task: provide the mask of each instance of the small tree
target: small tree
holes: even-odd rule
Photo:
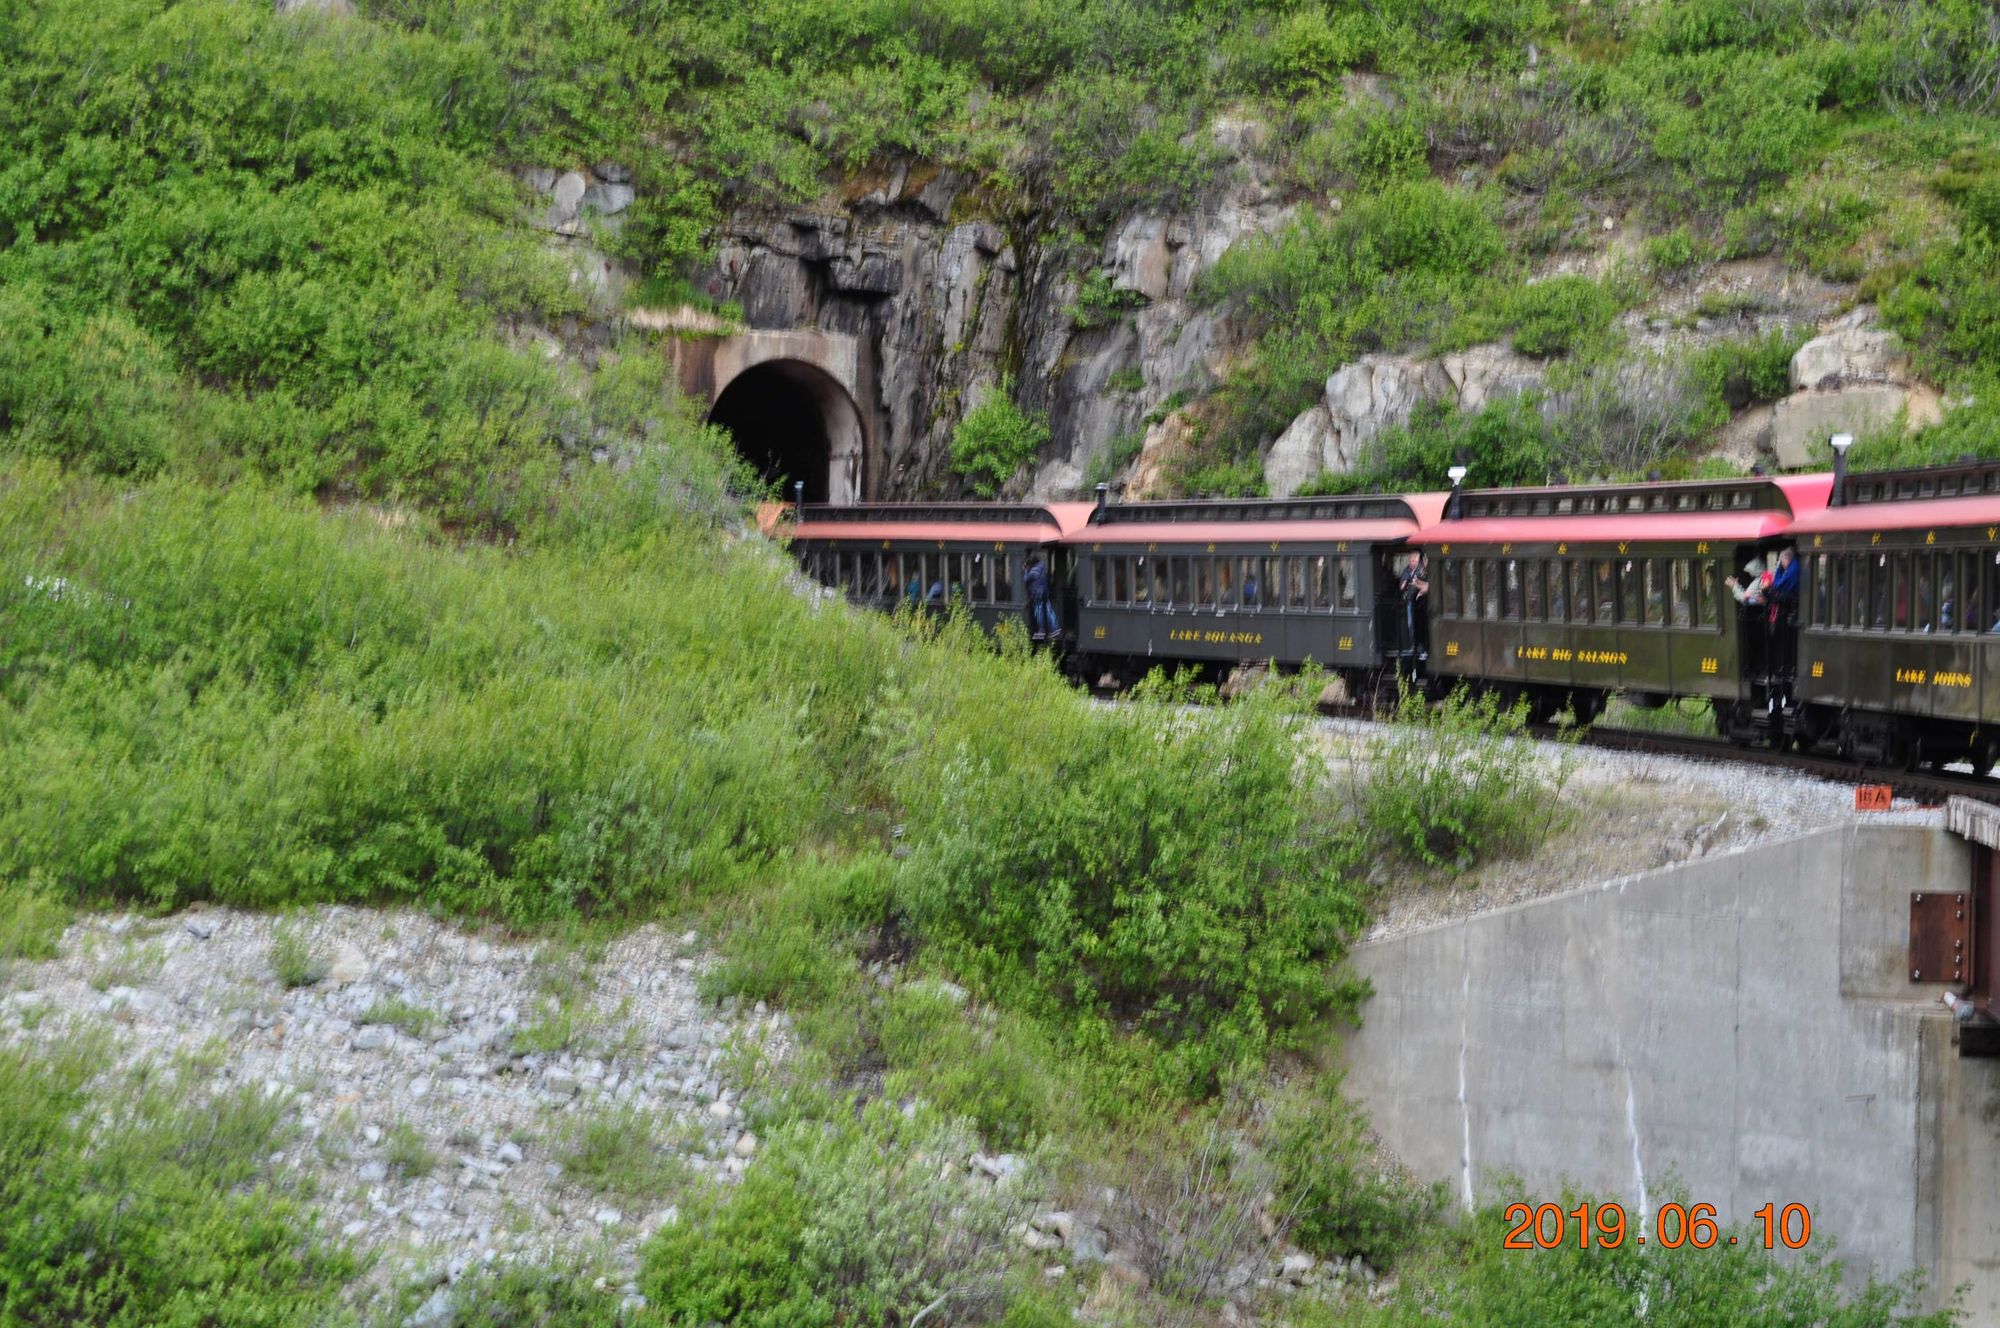
[[[1036,454],[1051,438],[1045,415],[1024,413],[1013,401],[1014,378],[1005,375],[995,389],[963,417],[952,438],[951,452],[954,468],[968,479],[976,495],[992,498],[1003,483]]]

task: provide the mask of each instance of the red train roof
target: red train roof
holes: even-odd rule
[[[932,541],[1031,544],[1051,543],[1085,524],[1094,505],[1090,503],[1056,503],[1043,505],[1035,518],[1017,521],[982,519],[983,512],[971,505],[963,518],[954,518],[947,505],[939,505],[936,517],[921,521],[816,519],[809,511],[807,518],[792,525],[788,533],[792,539],[879,543],[883,541],[912,542]]]
[[[1872,501],[1837,507],[1825,507],[1801,517],[1790,527],[1794,532],[1804,534],[2000,525],[2000,495],[1980,494],[1962,497],[1896,501]]]
[[[1425,546],[1447,544],[1560,543],[1614,544],[1624,542],[1686,542],[1695,541],[1750,542],[1782,534],[1793,525],[1790,515],[1780,510],[1751,510],[1731,512],[1690,512],[1579,516],[1512,516],[1440,521],[1410,541]]]
[[[1434,492],[1367,496],[1397,500],[1407,505],[1413,516],[1327,517],[1282,517],[1267,519],[1195,520],[1135,520],[1129,507],[1116,522],[1092,523],[1065,533],[1064,542],[1071,545],[1144,543],[1165,545],[1256,544],[1283,542],[1379,543],[1408,540],[1440,516],[1448,494]]]

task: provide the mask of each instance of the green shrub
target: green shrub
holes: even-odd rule
[[[1504,707],[1495,691],[1473,694],[1462,686],[1434,706],[1415,691],[1403,694],[1386,736],[1371,741],[1364,804],[1365,823],[1387,847],[1427,866],[1466,865],[1482,857],[1530,850],[1562,823],[1560,796],[1572,768],[1566,756],[1550,773],[1525,735],[1527,702]]]
[[[449,1288],[454,1322],[489,1326],[493,1328],[616,1328],[629,1320],[618,1298],[593,1289],[593,1270],[585,1264],[536,1265],[514,1262],[486,1265],[476,1264]],[[431,1292],[423,1287],[407,1298],[413,1311]]]
[[[680,1222],[663,1229],[645,1249],[641,1288],[667,1323],[695,1325],[721,1321],[752,1328],[902,1322],[937,1300],[948,1302],[956,1319],[974,1315],[1003,1296],[1011,1242],[1008,1229],[1026,1215],[1027,1186],[994,1187],[967,1179],[962,1168],[976,1141],[925,1111],[907,1118],[891,1104],[878,1101],[827,1120],[796,1119],[764,1140],[758,1159],[735,1187],[698,1187],[686,1197]]]
[[[1656,277],[1666,281],[1678,280],[1707,258],[1709,252],[1704,242],[1691,233],[1687,226],[1681,225],[1648,239],[1646,246],[1647,263]]]
[[[0,972],[12,959],[42,960],[56,957],[60,940],[69,922],[69,913],[56,896],[56,892],[33,874],[24,879],[0,881]]]
[[[1133,309],[1145,305],[1146,299],[1140,292],[1116,288],[1112,273],[1099,269],[1087,274],[1080,283],[1075,301],[1064,312],[1072,326],[1079,330],[1094,330],[1117,322]],[[1003,394],[1011,393],[1010,383],[1001,389]]]
[[[954,469],[967,479],[975,493],[989,498],[1050,440],[1047,422],[1042,416],[1025,414],[1012,400],[1013,378],[1004,376],[982,401],[962,418],[951,439],[951,456]]]
[[[390,1126],[383,1137],[384,1159],[387,1165],[405,1179],[418,1179],[429,1175],[436,1167],[438,1158],[421,1132],[406,1122],[398,1121]]]
[[[1510,314],[1516,325],[1512,340],[1516,351],[1538,357],[1568,355],[1602,339],[1619,309],[1617,299],[1599,283],[1585,276],[1557,276],[1522,286],[1510,303]]]
[[[1420,1239],[1444,1207],[1443,1185],[1422,1186],[1386,1166],[1370,1143],[1363,1114],[1340,1095],[1338,1074],[1317,1077],[1295,1086],[1280,1101],[1272,1126],[1272,1155],[1277,1174],[1276,1194],[1279,1207],[1292,1216],[1291,1240],[1323,1258],[1360,1256],[1378,1269],[1386,1268]]]
[[[268,961],[272,974],[284,988],[290,989],[317,984],[326,977],[329,966],[320,948],[305,935],[299,924],[287,923],[274,928],[268,954]]]
[[[357,1021],[362,1025],[381,1024],[391,1026],[414,1038],[422,1038],[440,1023],[441,1017],[437,1011],[414,1004],[400,997],[391,997],[376,999]]]
[[[167,1323],[263,1325],[354,1322],[346,1290],[360,1269],[354,1257],[320,1239],[310,1208],[270,1167],[270,1155],[285,1142],[278,1126],[285,1102],[250,1090],[213,1096],[163,1069],[131,1076],[108,1073],[108,1049],[100,1039],[80,1037],[47,1052],[19,1045],[0,1047],[0,1278],[8,1321],[25,1324],[88,1323],[120,1328]]]
[[[907,779],[938,794],[910,823],[912,851],[899,876],[898,896],[917,934],[940,945],[953,969],[976,976],[985,988],[1108,1032],[1114,1021],[1136,1029],[1166,1084],[1195,1089],[1275,1046],[1294,1045],[1322,1013],[1342,1006],[1352,993],[1328,971],[1360,914],[1344,880],[1341,829],[1326,816],[1324,764],[1308,754],[1305,720],[1314,692],[1309,679],[1293,687],[1273,686],[1192,721],[1175,703],[1133,704],[1065,736],[1062,761],[1049,775],[1030,778],[998,760],[994,745],[929,741],[906,761]]]
[[[556,1154],[566,1179],[600,1193],[652,1203],[656,1207],[685,1179],[685,1169],[656,1113],[631,1107],[612,1107],[573,1119],[561,1132]]]
[[[969,1011],[934,984],[905,982],[892,993],[881,1015],[880,1046],[889,1070],[885,1089],[893,1098],[917,1095],[947,1115],[969,1119],[991,1147],[1016,1150],[1050,1131],[1062,1093],[1050,1069],[1058,1055],[1046,1036],[1026,1019],[1003,1011]]]

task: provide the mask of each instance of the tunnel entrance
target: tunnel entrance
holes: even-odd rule
[[[709,421],[730,433],[740,454],[766,479],[782,484],[785,499],[791,498],[793,482],[803,481],[805,502],[852,502],[860,498],[862,443],[860,415],[845,387],[823,370],[800,360],[766,360],[743,371],[722,390],[709,414]]]

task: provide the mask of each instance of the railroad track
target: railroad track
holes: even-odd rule
[[[1720,738],[1708,739],[1593,726],[1582,738],[1586,744],[1604,749],[1670,755],[1686,758],[1783,768],[1836,783],[1890,786],[1895,797],[1940,805],[1953,795],[2000,805],[2000,779],[1928,769],[1914,771],[1873,766],[1830,756],[1735,745]],[[1551,726],[1537,730],[1538,735],[1553,737],[1557,731]]]
[[[1894,797],[1937,806],[1956,795],[2000,806],[2000,778],[1931,769],[1906,770],[1850,761],[1836,757],[1754,746],[1741,746],[1718,737],[1708,738],[1593,726],[1582,735],[1581,744],[1607,750],[1666,755],[1688,759],[1787,769],[1827,781],[1855,786],[1889,786]],[[1377,722],[1382,718],[1372,704],[1321,705],[1322,715]],[[1530,725],[1529,732],[1537,738],[1553,740],[1564,735],[1556,725]]]

